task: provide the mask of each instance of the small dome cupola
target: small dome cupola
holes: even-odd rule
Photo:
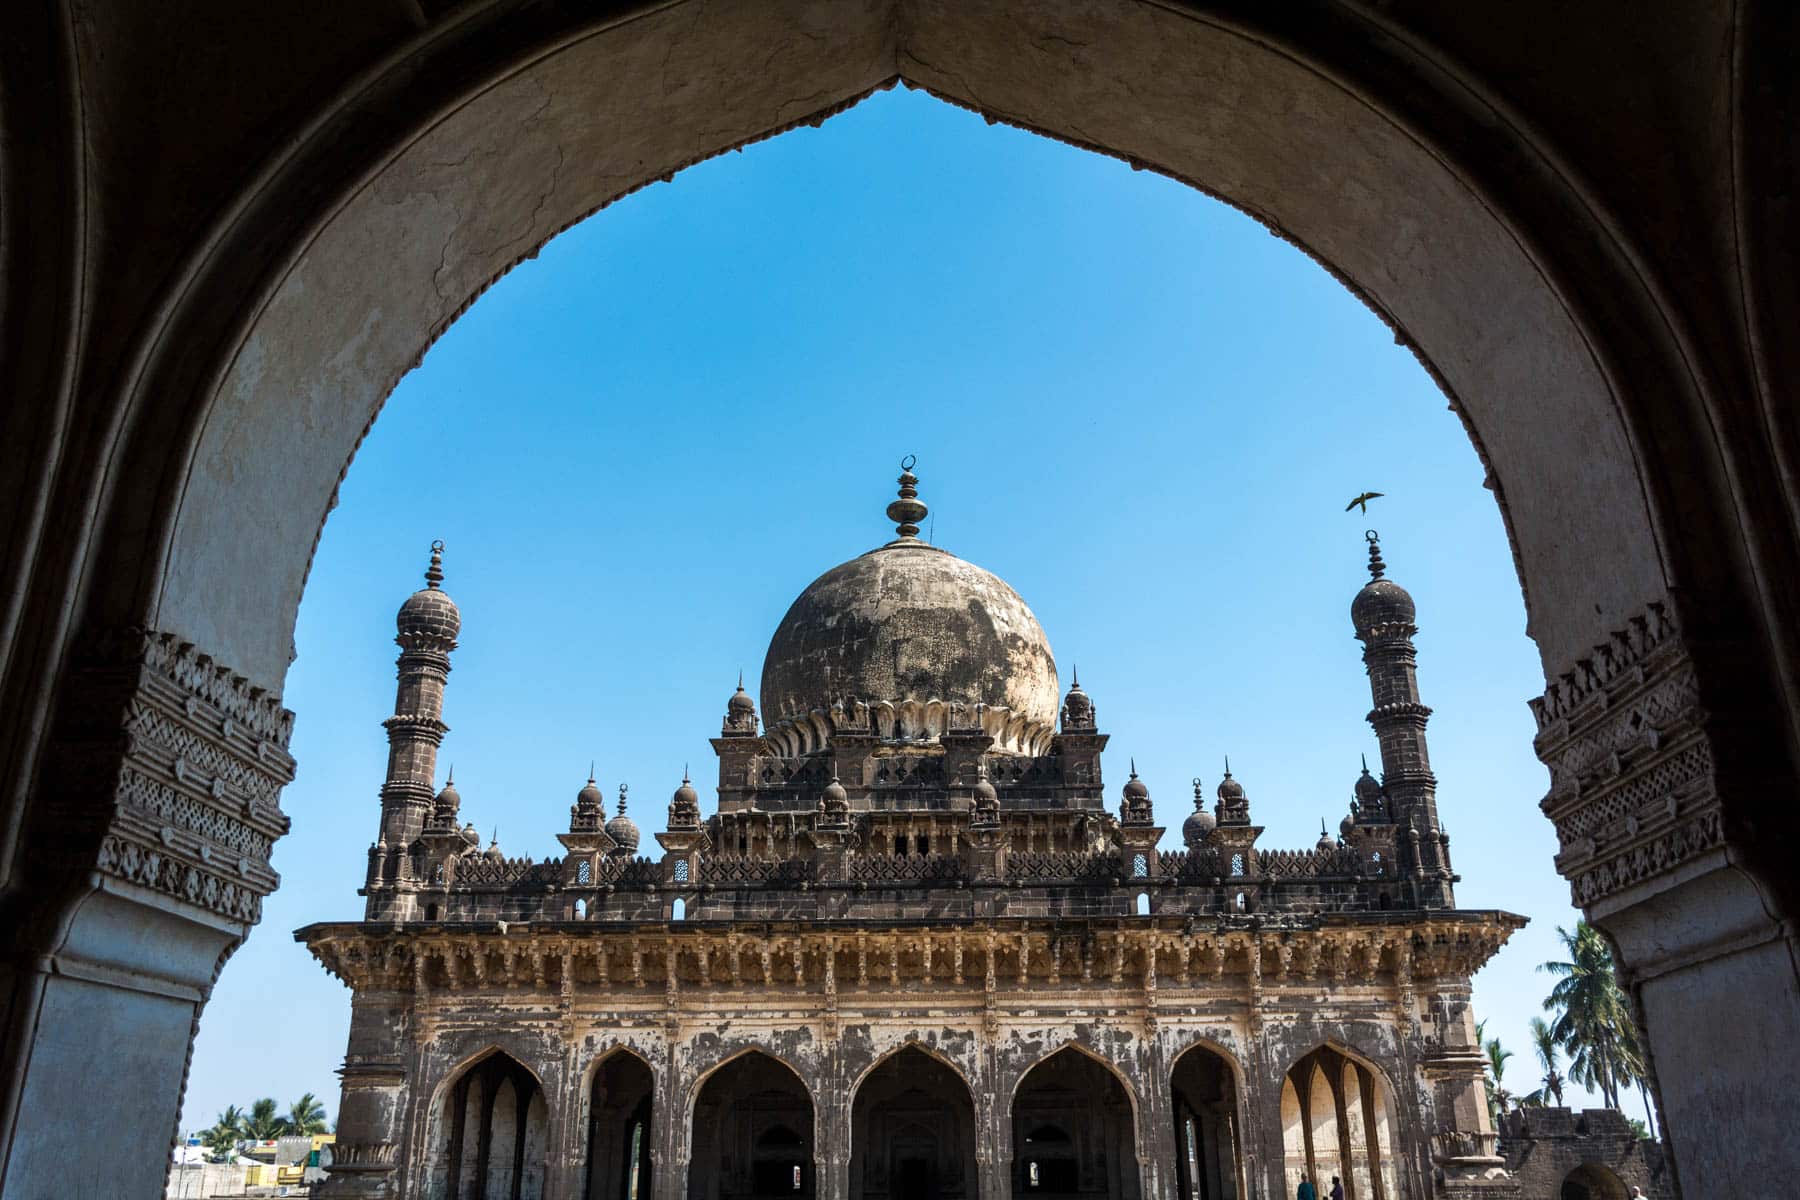
[[[1217,800],[1217,821],[1219,825],[1248,825],[1250,821],[1247,795],[1242,785],[1233,777],[1227,757],[1224,776],[1216,792]]]
[[[740,670],[736,690],[729,700],[721,732],[727,736],[750,736],[757,732],[756,703],[744,688],[743,675]]]
[[[1121,792],[1121,821],[1127,824],[1150,824],[1153,820],[1153,808],[1148,785],[1137,775],[1134,758],[1130,765],[1130,775]]]
[[[1378,533],[1372,529],[1364,533],[1369,547],[1369,570],[1371,577],[1353,600],[1351,612],[1354,627],[1359,637],[1364,637],[1382,629],[1402,627],[1410,632],[1416,621],[1416,607],[1412,597],[1405,589],[1385,576],[1385,564],[1381,556]]]
[[[445,653],[456,648],[456,639],[460,631],[460,613],[458,607],[440,588],[443,580],[442,561],[444,544],[441,540],[432,542],[429,566],[425,574],[426,587],[415,592],[402,604],[396,616],[397,642],[406,650],[433,650]]]
[[[1193,794],[1195,809],[1183,822],[1182,831],[1184,842],[1190,850],[1198,850],[1205,844],[1217,825],[1217,818],[1205,809],[1204,782],[1197,776],[1193,781]]]
[[[1081,688],[1077,669],[1072,674],[1072,686],[1064,700],[1061,712],[1061,724],[1063,731],[1090,731],[1096,729],[1096,716],[1092,698]]]
[[[616,816],[606,822],[605,831],[616,844],[615,854],[622,856],[634,855],[640,843],[641,835],[637,824],[626,815],[628,784],[620,783]]]
[[[849,800],[847,791],[834,770],[831,780],[822,791],[818,807],[820,819],[831,824],[840,824],[847,817],[849,810]]]
[[[1315,848],[1322,853],[1335,849],[1335,843],[1328,832],[1325,820],[1321,818],[1321,833]]]
[[[454,784],[453,766],[448,773],[445,785],[437,794],[433,804],[434,817],[441,819],[453,818],[460,810],[460,795]]]
[[[697,828],[700,822],[699,792],[692,786],[688,771],[685,767],[681,784],[673,793],[669,806],[668,823],[671,830]]]

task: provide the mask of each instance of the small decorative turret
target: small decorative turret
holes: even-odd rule
[[[1154,821],[1152,804],[1148,787],[1137,775],[1134,758],[1131,762],[1130,777],[1123,787],[1121,797],[1121,823],[1133,825],[1147,825]]]
[[[670,830],[691,830],[699,828],[701,819],[698,793],[691,784],[688,771],[684,766],[684,776],[681,784],[674,792],[669,805],[668,826]]]
[[[897,522],[896,530],[899,540],[917,540],[920,522],[928,515],[928,507],[917,499],[917,477],[912,474],[912,469],[916,462],[916,456],[909,455],[901,461],[902,472],[897,481],[899,485],[899,498],[889,504],[886,510],[888,518]]]
[[[445,785],[438,793],[434,800],[432,818],[430,824],[453,831],[457,828],[454,819],[460,812],[460,795],[454,784],[454,771],[453,766],[448,773]]]
[[[605,820],[605,805],[603,792],[598,788],[592,764],[586,784],[578,792],[575,804],[571,806],[570,833],[586,833],[602,830]]]
[[[757,717],[755,703],[744,687],[742,671],[740,671],[736,690],[729,700],[721,732],[724,737],[755,736],[757,732]]]
[[[1322,853],[1327,852],[1335,848],[1336,844],[1328,832],[1325,819],[1321,817],[1321,834],[1315,848]]]
[[[1203,847],[1217,826],[1217,818],[1206,810],[1203,781],[1197,776],[1192,782],[1195,811],[1187,817],[1182,826],[1184,842],[1190,850],[1197,850]]]
[[[1096,713],[1091,699],[1079,684],[1078,670],[1073,673],[1072,686],[1064,701],[1061,713],[1061,727],[1064,732],[1080,731],[1090,732],[1096,729]]]
[[[985,825],[997,824],[999,817],[999,803],[997,790],[989,778],[985,760],[978,765],[978,778],[973,790],[973,822]]]
[[[849,811],[849,801],[847,792],[834,769],[831,781],[823,790],[818,805],[818,820],[823,825],[838,826],[847,822]]]
[[[635,855],[640,842],[640,832],[635,822],[626,815],[628,784],[621,783],[619,788],[617,815],[605,824],[605,831],[616,844],[615,854],[622,856]]]
[[[504,856],[498,844],[496,827],[491,836],[490,844],[484,853],[484,857],[491,862],[503,861]]]
[[[1217,825],[1222,826],[1247,826],[1250,822],[1249,806],[1245,789],[1232,775],[1227,757],[1224,776],[1217,790]]]

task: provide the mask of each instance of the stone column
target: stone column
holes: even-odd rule
[[[279,881],[269,864],[271,846],[289,827],[277,801],[295,766],[286,751],[293,718],[271,694],[170,634],[131,628],[89,637],[73,653],[21,839],[5,937],[5,1123],[10,1129],[7,1180],[55,1180],[68,1195],[158,1195],[168,1173],[194,1033],[219,970],[261,915],[261,901]],[[98,1107],[80,1080],[101,1080],[128,1104]],[[75,1145],[106,1145],[106,1155],[70,1154]]]
[[[1178,1200],[1178,1171],[1170,1072],[1170,1065],[1152,1026],[1136,1044],[1134,1058],[1134,1072],[1139,1082],[1139,1117],[1136,1144],[1143,1200]]]
[[[1800,1146],[1781,1103],[1748,1102],[1742,1081],[1768,1078],[1772,1049],[1800,1045],[1800,937],[1781,919],[1783,887],[1793,894],[1792,846],[1758,827],[1758,811],[1791,794],[1791,781],[1768,774],[1773,734],[1759,719],[1769,698],[1744,692],[1743,682],[1762,675],[1740,628],[1728,628],[1718,637],[1685,627],[1672,600],[1654,604],[1554,680],[1533,706],[1539,730],[1534,747],[1551,772],[1550,790],[1540,806],[1558,829],[1557,870],[1570,881],[1572,899],[1614,944],[1621,976],[1645,1033],[1654,1094],[1667,1120],[1668,1148],[1680,1192],[1689,1198],[1751,1194],[1800,1170]]]
[[[688,1116],[690,1098],[688,1094],[689,1082],[681,1068],[684,1049],[691,1052],[691,1048],[670,1040],[660,1071],[655,1073],[652,1107],[652,1191],[654,1200],[685,1200],[691,1140]]]
[[[1012,1115],[1009,1102],[1014,1081],[999,1069],[999,1049],[994,1039],[984,1033],[978,1043],[978,1069],[970,1074],[974,1092],[977,1147],[978,1200],[1010,1200],[1012,1189]]]

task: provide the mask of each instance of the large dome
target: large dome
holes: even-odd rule
[[[871,723],[882,737],[935,741],[951,720],[951,705],[963,705],[963,722],[974,723],[978,704],[982,726],[1001,748],[1042,753],[1052,734],[1060,696],[1055,661],[1043,629],[1017,592],[992,573],[917,539],[904,528],[899,539],[827,571],[804,590],[789,609],[770,642],[761,677],[761,705],[766,728],[778,737],[783,728],[814,727],[838,705],[853,711],[858,703],[869,705]]]

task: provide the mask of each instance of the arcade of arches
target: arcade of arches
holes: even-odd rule
[[[1146,1179],[1139,1142],[1142,1117],[1155,1110],[1167,1116],[1171,1131],[1145,1130],[1148,1150],[1169,1154],[1179,1166],[1168,1182],[1175,1200],[1236,1200],[1251,1195],[1257,1105],[1237,1087],[1239,1069],[1222,1051],[1201,1042],[1176,1055],[1164,1105],[1155,1094],[1133,1096],[1119,1068],[1072,1044],[1040,1058],[1018,1080],[1007,1115],[1004,1105],[977,1105],[965,1072],[974,1068],[905,1042],[856,1079],[849,1104],[813,1105],[828,1078],[805,1079],[790,1065],[761,1049],[742,1050],[692,1084],[671,1083],[634,1050],[612,1047],[587,1071],[571,1075],[577,1090],[565,1096],[545,1091],[536,1072],[504,1050],[485,1050],[441,1083],[429,1117],[420,1194],[430,1200],[537,1200],[556,1195],[615,1200],[685,1195],[688,1200],[779,1200],[830,1195],[856,1200],[970,1200],[996,1196],[1024,1200],[1138,1200],[1155,1192]],[[1391,1166],[1380,1183],[1387,1116],[1379,1127],[1349,1120],[1340,1161],[1320,1148],[1318,1179],[1329,1180],[1326,1164],[1354,1163],[1349,1196],[1399,1197]],[[1283,1078],[1281,1114],[1285,1139],[1294,1080],[1329,1067],[1362,1092],[1353,1102],[1382,1111],[1391,1103],[1378,1070],[1323,1046],[1292,1064]],[[655,1163],[676,1177],[672,1187],[653,1189]],[[665,1124],[691,1095],[689,1120]],[[538,1066],[553,1080],[562,1064],[546,1061]],[[993,1150],[1011,1143],[1010,1162]],[[995,1137],[995,1118],[1011,1135]]]
[[[1646,1034],[1675,1177],[1686,1196],[1744,1195],[1800,1173],[1800,1144],[1762,1086],[1771,1055],[1800,1047],[1800,880],[1788,860],[1800,834],[1800,592],[1800,409],[1796,222],[1799,9],[1777,0],[1669,0],[1651,23],[1616,5],[1257,4],[1132,0],[1046,7],[999,0],[543,5],[517,0],[366,0],[319,21],[310,8],[197,2],[182,21],[141,6],[23,0],[0,11],[0,527],[0,885],[6,937],[0,1194],[35,1197],[66,1185],[71,1142],[119,1194],[152,1195],[167,1159],[199,1009],[272,889],[292,719],[280,700],[310,554],[355,446],[398,377],[486,285],[571,222],[694,161],[833,112],[894,81],[1206,188],[1305,248],[1369,303],[1438,378],[1476,443],[1509,532],[1547,687],[1535,707],[1562,870],[1577,902],[1615,942]],[[136,1103],[102,1113],[72,1081],[103,1077]],[[390,1069],[351,1050],[347,1098]],[[542,1074],[555,1146],[570,1111]]]

